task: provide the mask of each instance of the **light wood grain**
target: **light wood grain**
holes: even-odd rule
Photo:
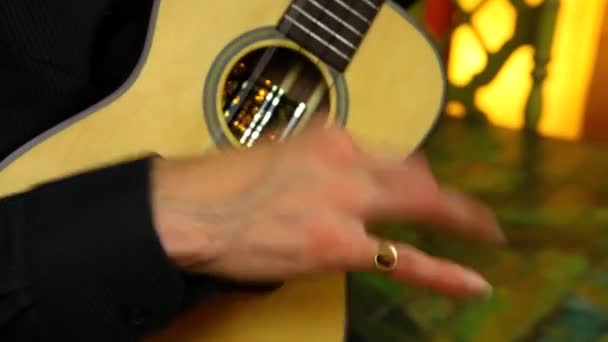
[[[213,60],[226,44],[244,32],[263,26],[275,24],[288,4],[288,0],[225,0],[213,2],[195,0],[161,1],[149,55],[137,79],[122,96],[100,109],[41,141],[21,155],[0,172],[0,196],[27,190],[37,184],[150,152],[157,152],[167,157],[195,155],[214,147],[203,120],[201,99],[205,77]],[[350,105],[347,127],[361,142],[407,155],[416,147],[431,128],[442,105],[444,79],[440,63],[426,39],[390,5],[386,5],[381,11],[345,76],[348,84]],[[344,274],[335,274],[308,281],[289,283],[281,289],[268,295],[225,299],[198,309],[177,321],[167,330],[156,336],[154,340],[222,342],[321,341],[337,342],[343,339],[346,318]]]

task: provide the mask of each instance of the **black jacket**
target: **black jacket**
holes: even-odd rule
[[[167,324],[174,315],[195,301],[218,291],[230,289],[232,285],[202,276],[189,276],[178,272],[164,253],[151,222],[148,181],[148,160],[137,160],[41,186],[29,192],[0,200],[0,341],[115,341],[130,340]],[[151,8],[151,1],[137,0],[2,0],[0,4],[0,160],[24,143],[109,94],[127,78],[139,57]]]
[[[164,253],[151,222],[148,181],[148,160],[136,160],[40,186],[28,192],[0,200],[0,341],[115,341],[132,340],[167,324],[175,315],[193,303],[217,292],[244,288],[217,279],[183,274],[177,270]],[[148,0],[1,0],[0,5],[0,160],[31,139],[103,98],[125,81],[138,59],[142,48],[152,3]]]

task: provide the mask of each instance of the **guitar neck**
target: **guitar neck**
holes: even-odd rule
[[[352,59],[385,0],[293,0],[278,24],[278,29],[288,38],[294,41],[340,72],[344,72]]]

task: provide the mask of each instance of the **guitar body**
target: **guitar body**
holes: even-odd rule
[[[286,0],[225,0],[219,1],[181,0],[177,1],[156,1],[152,17],[147,44],[138,66],[129,80],[107,99],[49,131],[17,151],[0,164],[0,197],[27,190],[35,185],[152,152],[158,153],[168,158],[197,155],[226,146],[242,147],[223,120],[226,84],[237,62],[256,49],[279,46],[285,51],[295,53],[315,67],[320,79],[328,85],[323,101],[329,120],[339,121],[362,143],[407,155],[419,146],[432,128],[443,104],[445,81],[441,62],[429,41],[393,3],[387,2],[380,9],[351,63],[343,73],[334,70],[313,54],[277,34],[274,28],[291,2]],[[347,322],[345,274],[333,274],[314,279],[288,283],[275,292],[261,295],[236,295],[230,298],[218,298],[178,319],[171,327],[150,338],[154,340],[222,342],[323,341],[343,341]]]

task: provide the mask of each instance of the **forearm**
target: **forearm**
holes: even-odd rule
[[[18,340],[36,339],[40,336],[63,340],[121,340],[151,333],[168,324],[182,311],[208,297],[224,291],[265,291],[275,289],[278,283],[253,285],[237,283],[204,274],[185,273],[177,261],[184,248],[180,239],[162,239],[155,221],[153,193],[158,184],[153,181],[154,167],[150,159],[127,162],[43,185],[28,192],[0,200],[0,341],[9,336],[19,336]],[[202,253],[206,247],[204,243],[193,243]]]
[[[3,219],[2,234],[8,236],[4,243],[3,255],[10,250],[10,265],[2,265],[2,275],[7,268],[14,270],[4,284],[13,284],[11,299],[26,295],[26,301],[19,306],[13,306],[12,315],[8,309],[3,323],[15,318],[21,309],[34,308],[42,326],[30,327],[44,330],[44,335],[67,340],[97,340],[101,336],[111,340],[150,331],[167,324],[183,305],[184,280],[163,249],[152,223],[149,202],[149,161],[141,160],[96,171],[41,186],[27,193],[4,200],[0,215]],[[19,324],[12,322],[13,327]]]

